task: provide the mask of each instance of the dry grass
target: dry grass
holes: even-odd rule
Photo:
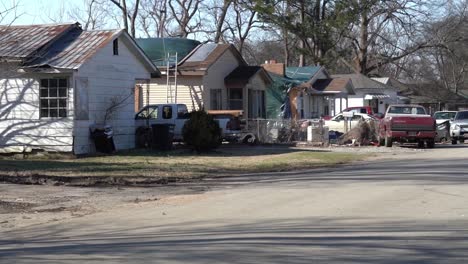
[[[225,175],[242,173],[271,172],[304,169],[337,164],[341,164],[363,159],[366,156],[349,153],[323,152],[300,150],[302,151],[286,148],[228,148],[207,154],[198,155],[182,150],[165,153],[158,153],[142,150],[123,152],[110,156],[101,156],[72,159],[57,156],[49,157],[34,157],[23,160],[18,160],[10,158],[4,158],[0,159],[1,174],[14,175],[30,175],[34,174],[56,176],[140,176],[191,177],[205,175]]]

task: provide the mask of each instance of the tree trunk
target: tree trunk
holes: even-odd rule
[[[220,16],[218,22],[217,21],[216,31],[215,35],[214,42],[217,43],[219,42],[222,36],[223,31],[223,27],[227,12],[232,2],[232,0],[225,0],[224,3],[223,7],[222,7]]]
[[[368,15],[366,11],[363,11],[361,15],[361,17],[359,43],[356,65],[359,72],[363,74],[368,74],[367,70],[368,54],[369,38],[368,40],[369,35],[368,31],[369,23]]]
[[[128,32],[129,28],[128,24],[128,20],[127,15],[128,17],[126,2],[126,0],[123,0],[122,3],[122,17],[124,25],[124,29]]]
[[[304,36],[300,39],[299,46],[299,47],[301,50],[299,57],[299,67],[304,67],[305,63],[305,58],[303,52],[303,51],[305,47],[305,39],[302,39],[306,36]],[[304,23],[305,15],[305,5],[304,0],[302,0],[300,4],[300,23],[302,24]]]

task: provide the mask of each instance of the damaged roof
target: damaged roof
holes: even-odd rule
[[[302,67],[286,67],[285,74],[286,77],[303,81],[307,81],[311,79],[319,72],[322,67],[320,66],[306,66]]]
[[[30,56],[44,48],[46,48],[48,44],[55,40],[71,29],[79,25],[78,22],[74,24],[60,24],[38,25],[16,26],[0,26],[0,57],[9,58],[26,58]]]
[[[84,31],[79,23],[72,24],[52,25],[37,25],[0,27],[0,57],[19,60],[22,62],[22,69],[33,68],[43,68],[66,69],[76,70],[95,54],[100,49],[118,37],[123,36],[122,40],[126,41],[130,50],[154,73],[160,74],[156,67],[136,43],[124,30],[106,30]]]
[[[47,51],[32,60],[24,65],[28,67],[41,67],[45,66],[62,69],[77,69],[100,48],[104,47],[108,43],[113,40],[115,36],[119,34],[121,30],[110,30],[88,31],[84,31],[78,28],[74,28],[59,40],[51,44]]]

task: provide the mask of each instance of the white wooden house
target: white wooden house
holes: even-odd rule
[[[40,149],[49,151],[72,152],[76,154],[86,154],[94,151],[94,146],[90,136],[90,125],[107,123],[112,126],[114,131],[114,141],[117,149],[126,149],[134,147],[135,124],[134,119],[134,94],[135,84],[149,81],[152,74],[159,75],[158,70],[130,36],[122,30],[83,31],[78,23],[70,24],[15,26],[0,26],[0,152],[22,152]]]
[[[399,103],[398,98],[398,89],[380,82],[372,79],[362,74],[337,74],[332,77],[339,78],[348,78],[352,81],[355,91],[355,95],[350,96],[348,104],[349,107],[362,106],[370,106],[373,110],[374,113],[384,113],[389,104]]]
[[[260,117],[265,117],[265,97],[264,92],[271,83],[271,79],[268,74],[262,67],[248,66],[236,48],[229,44],[220,44],[208,43],[199,45],[177,63],[177,86],[173,85],[175,80],[171,78],[168,86],[167,73],[173,78],[175,70],[175,65],[168,71],[166,67],[159,67],[163,78],[152,78],[149,84],[142,87],[138,96],[140,107],[149,104],[176,103],[184,104],[188,106],[189,111],[202,108],[206,110],[242,110],[245,117],[255,118]],[[150,58],[154,61],[160,61],[162,58]]]

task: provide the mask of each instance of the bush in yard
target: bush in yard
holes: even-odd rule
[[[203,110],[198,110],[190,113],[190,118],[186,122],[182,130],[184,141],[188,146],[192,147],[195,151],[200,152],[211,150],[217,148],[221,143],[221,129],[219,126],[218,122],[215,121],[212,116],[208,114]]]

